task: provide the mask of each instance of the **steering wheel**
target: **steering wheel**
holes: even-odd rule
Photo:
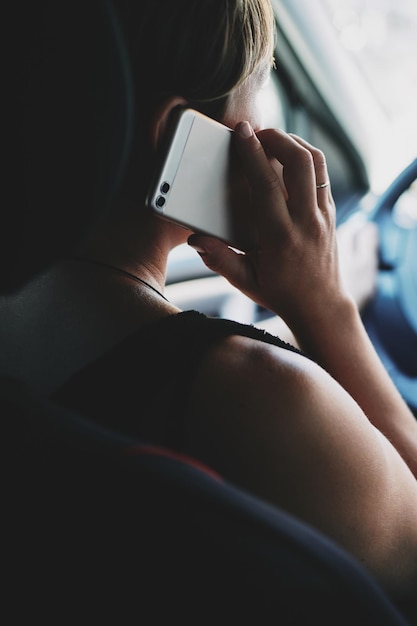
[[[417,176],[417,157],[393,182],[377,201],[369,217],[378,226],[380,242],[380,259],[376,293],[362,315],[365,327],[380,357],[402,396],[417,418],[417,193],[415,187]]]

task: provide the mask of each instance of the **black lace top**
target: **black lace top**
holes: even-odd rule
[[[187,412],[188,390],[193,383],[203,358],[213,344],[230,335],[241,335],[297,352],[298,350],[275,336],[253,326],[219,318],[210,317],[195,311],[186,311],[178,314],[174,314],[143,327],[125,339],[103,356],[76,374],[53,395],[54,400],[106,426],[127,434],[156,441],[160,444],[181,450],[183,422]],[[158,420],[154,419],[157,412]]]

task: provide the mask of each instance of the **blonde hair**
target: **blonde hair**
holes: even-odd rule
[[[166,97],[177,95],[184,97],[197,109],[206,103],[222,101],[252,73],[261,61],[269,58],[272,64],[274,48],[275,24],[270,0],[120,0],[121,14],[127,35],[136,83],[137,99],[143,104],[145,99],[154,104]]]

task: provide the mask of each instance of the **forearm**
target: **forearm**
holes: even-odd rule
[[[353,302],[345,301],[332,311],[327,311],[321,320],[308,319],[296,329],[296,337],[303,350],[313,358],[336,379],[357,402],[373,425],[383,432],[407,462],[417,478],[417,421],[401,397],[379,358],[364,328],[357,308]]]

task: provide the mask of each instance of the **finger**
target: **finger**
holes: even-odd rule
[[[286,197],[287,193],[283,182],[282,169],[274,158],[268,155],[248,122],[243,122],[237,125],[235,135],[237,147],[243,168],[256,198],[257,204],[262,203],[263,218],[268,215],[273,216],[276,224],[281,218],[286,224],[289,218]]]
[[[222,241],[210,236],[194,234],[188,238],[188,245],[197,251],[206,266],[214,272],[223,276],[233,285],[238,287],[242,285],[250,286],[254,283],[253,269],[246,255],[239,253],[232,249]]]
[[[308,211],[317,210],[316,179],[314,160],[310,150],[284,131],[273,129],[258,131],[257,135],[264,148],[283,165],[283,171],[284,181],[288,194],[287,204],[291,215],[294,219],[302,219]]]
[[[311,153],[314,165],[317,195],[318,198],[327,198],[331,194],[330,185],[330,181],[327,168],[326,158],[323,152],[302,138],[294,134],[289,135],[298,143],[305,148]]]

